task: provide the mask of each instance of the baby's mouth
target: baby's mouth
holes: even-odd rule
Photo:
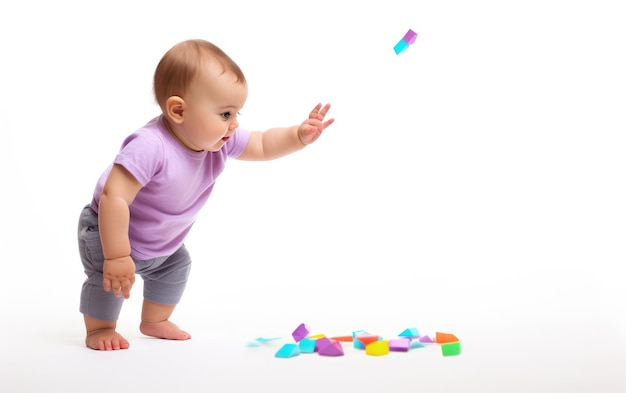
[[[222,138],[223,141],[227,141],[230,137],[226,136]]]

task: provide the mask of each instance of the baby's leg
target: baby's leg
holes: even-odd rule
[[[103,279],[102,273],[104,257],[100,240],[97,214],[87,205],[81,212],[78,229],[78,237],[79,251],[87,279],[82,285],[80,304],[80,311],[84,317],[86,332],[85,344],[90,348],[98,350],[116,350],[129,348],[129,342],[115,331],[116,325],[124,298],[114,296],[113,292],[105,292],[102,283]]]
[[[105,292],[101,284],[90,282],[94,277],[101,281],[101,274],[92,274],[92,278],[85,281],[83,285],[81,296],[80,310],[83,314],[85,323],[86,333],[85,343],[90,348],[98,350],[112,350],[125,349],[129,348],[129,342],[117,333],[115,329],[124,298],[120,296],[119,298],[114,296],[112,292]]]
[[[85,344],[90,348],[98,350],[113,350],[128,349],[130,345],[128,341],[119,334],[116,330],[116,321],[112,321],[100,320],[84,315],[85,324],[87,333],[85,341]]]
[[[150,336],[164,339],[179,340],[187,340],[192,337],[186,332],[182,330],[175,324],[168,320],[174,310],[176,305],[167,305],[155,303],[144,299],[142,313],[142,321],[140,325],[140,331],[144,334]]]
[[[144,299],[142,313],[142,321],[140,327],[141,332],[146,335],[159,338],[177,340],[186,340],[192,337],[169,320],[170,317],[181,298],[185,288],[191,265],[191,258],[185,246],[181,246],[175,253],[165,259],[159,259],[152,261],[147,261],[144,269],[144,261],[138,264],[138,272],[144,280]]]

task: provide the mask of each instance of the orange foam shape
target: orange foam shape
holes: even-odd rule
[[[355,338],[365,346],[373,342],[379,341],[379,336],[377,335],[364,334],[362,335],[357,335]]]
[[[436,332],[436,336],[435,341],[437,343],[449,343],[458,342],[459,340],[454,334],[438,332]]]
[[[351,336],[336,336],[329,339],[334,340],[342,342],[351,342],[353,341],[353,337]]]

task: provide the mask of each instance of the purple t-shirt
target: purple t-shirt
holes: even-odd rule
[[[142,186],[130,207],[129,238],[133,257],[142,260],[171,255],[182,245],[200,210],[209,198],[216,180],[223,170],[228,157],[236,158],[243,152],[248,142],[250,131],[243,129],[237,129],[234,134],[219,151],[213,152],[203,151],[199,152],[193,151],[183,146],[169,134],[162,121],[162,116],[158,116],[125,139],[114,162],[129,171]],[[113,164],[111,164],[99,179],[94,192],[91,206],[97,213],[100,196]]]

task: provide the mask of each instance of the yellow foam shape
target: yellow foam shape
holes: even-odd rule
[[[388,340],[379,340],[381,341],[376,341],[369,344],[365,347],[365,351],[367,355],[378,356],[385,355],[389,354],[389,344]]]
[[[326,334],[315,334],[317,335],[312,335],[307,338],[314,339],[318,339],[327,337],[324,335]]]

